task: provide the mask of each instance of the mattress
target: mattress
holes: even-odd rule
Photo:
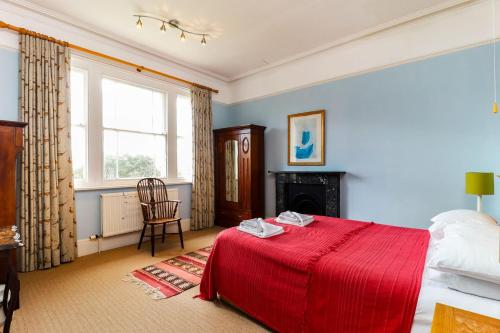
[[[500,301],[498,301],[464,293],[450,289],[442,282],[437,279],[438,274],[435,270],[431,269],[426,266],[423,273],[422,284],[418,300],[411,333],[429,333],[432,323],[436,303],[440,303],[487,316],[500,319]],[[430,246],[427,255],[427,261],[433,252]]]

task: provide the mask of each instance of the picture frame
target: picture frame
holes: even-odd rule
[[[325,110],[319,110],[288,115],[288,165],[306,166],[325,165]]]

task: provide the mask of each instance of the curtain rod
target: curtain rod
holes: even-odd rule
[[[20,34],[24,34],[32,36],[66,46],[72,49],[76,50],[109,60],[125,65],[135,68],[138,72],[147,72],[173,80],[184,84],[192,86],[209,90],[214,93],[220,92],[216,89],[193,82],[168,74],[124,60],[102,53],[95,51],[73,44],[64,41],[58,40],[52,37],[28,30],[24,28],[19,27],[8,24],[0,20],[0,29],[4,28],[18,32]]]

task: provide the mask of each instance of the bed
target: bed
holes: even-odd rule
[[[449,289],[444,282],[440,281],[437,277],[437,273],[426,266],[423,274],[422,283],[417,305],[413,321],[411,333],[429,333],[431,327],[436,303],[441,303],[465,310],[500,319],[500,302],[489,298],[481,297]],[[429,249],[427,253],[427,259],[432,255],[433,250]]]
[[[327,217],[317,216],[312,224],[303,228],[284,224],[285,233],[268,239],[259,239],[231,228],[220,233],[215,242],[200,285],[200,299],[209,300],[221,297],[275,331],[286,332],[429,332],[435,301],[439,300],[460,299],[454,292],[430,280],[425,265],[429,241],[428,230],[405,228]],[[490,310],[482,313],[488,315],[494,315],[486,302],[480,306]]]

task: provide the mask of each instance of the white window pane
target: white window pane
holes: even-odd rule
[[[177,135],[185,137],[191,137],[192,129],[192,114],[190,98],[182,95],[178,95],[176,103],[177,109]]]
[[[86,132],[84,127],[76,126],[72,126],[71,139],[72,153],[73,171],[75,180],[82,180],[86,179]]]
[[[192,114],[190,98],[182,95],[178,95],[176,103],[177,111],[177,175],[179,178],[192,179]]]
[[[86,80],[87,72],[77,69],[72,69],[70,78],[71,82],[70,86],[71,88],[71,120],[72,124],[86,124],[87,102],[87,78]]]
[[[179,178],[188,179],[192,179],[192,138],[178,137],[177,140],[177,172]]]
[[[165,133],[165,115],[166,95],[157,91],[125,83],[120,81],[104,78],[102,81],[103,127],[146,132]]]
[[[118,178],[117,170],[118,160],[118,132],[109,130],[104,130],[103,145],[104,167],[104,179],[110,180]]]
[[[165,136],[161,135],[143,134],[109,130],[104,130],[104,176],[106,180],[151,177],[166,177],[166,147]]]

